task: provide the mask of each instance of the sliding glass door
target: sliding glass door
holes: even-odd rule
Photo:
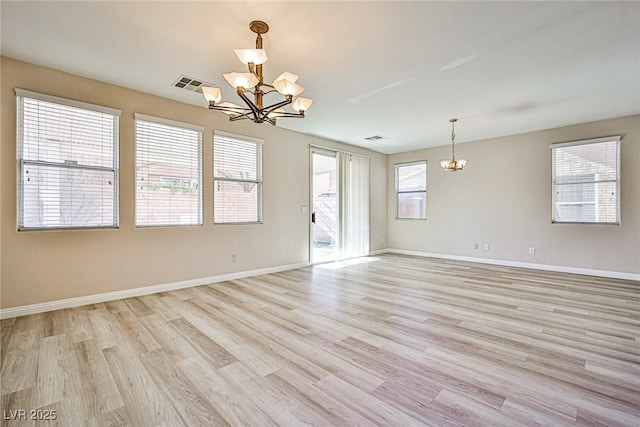
[[[326,262],[367,255],[369,251],[369,158],[353,154],[311,147],[311,179],[312,187],[310,240],[311,244],[310,254],[312,263]]]
[[[312,158],[311,165],[312,184],[311,223],[311,259],[313,263],[333,261],[339,259],[339,240],[338,189],[338,170],[337,153],[313,148],[311,154]]]

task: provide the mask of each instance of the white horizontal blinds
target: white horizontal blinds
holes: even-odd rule
[[[397,200],[397,208],[396,217],[399,219],[426,219],[426,193],[427,171],[427,163],[425,161],[395,165],[396,188]]]
[[[552,153],[553,192],[553,209],[552,218],[553,222],[588,223],[619,224],[620,220],[620,136],[551,145]]]
[[[136,227],[167,226],[185,226],[202,225],[202,141],[203,129],[190,125],[136,114]]]
[[[18,229],[31,229],[118,227],[118,111],[17,89],[17,101],[19,177],[18,182]]]
[[[257,223],[262,222],[262,143],[258,140],[216,131],[214,135],[213,161],[214,187],[214,223]]]

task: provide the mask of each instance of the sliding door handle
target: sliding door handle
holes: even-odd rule
[[[316,211],[312,212],[311,217],[311,222],[315,224],[316,222],[316,212],[314,212]]]

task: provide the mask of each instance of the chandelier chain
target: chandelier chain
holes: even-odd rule
[[[455,145],[454,141],[455,137],[455,121],[452,121],[452,131],[451,135],[452,145],[452,159],[455,160]]]

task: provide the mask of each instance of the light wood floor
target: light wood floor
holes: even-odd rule
[[[81,425],[252,426],[284,425],[511,425],[640,425],[640,282],[626,281],[394,255],[386,255],[337,264],[331,264],[2,321],[2,401],[4,425],[77,426]],[[15,410],[56,410],[57,421],[6,421]]]

